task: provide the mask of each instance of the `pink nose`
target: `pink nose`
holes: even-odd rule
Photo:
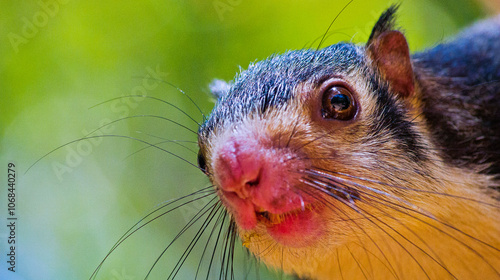
[[[215,161],[216,179],[218,182],[221,189],[226,192],[232,192],[238,195],[242,199],[250,198],[252,190],[258,188],[261,178],[263,165],[264,163],[261,156],[262,150],[258,149],[252,141],[230,139],[219,151]]]
[[[257,212],[267,212],[275,214],[280,214],[302,208],[307,200],[300,190],[294,188],[298,183],[299,174],[295,171],[304,169],[303,161],[293,161],[295,154],[283,149],[279,149],[263,144],[267,142],[251,137],[244,131],[222,139],[217,144],[212,151],[214,176],[214,182],[220,190],[221,200],[232,214],[240,227],[246,230],[254,228],[257,224]]]

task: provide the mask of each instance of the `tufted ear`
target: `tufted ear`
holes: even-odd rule
[[[218,99],[219,99],[226,95],[229,91],[231,87],[231,84],[219,79],[215,79],[209,84],[209,88],[212,94]]]
[[[371,59],[384,79],[388,81],[393,91],[403,97],[407,97],[412,95],[414,91],[414,76],[410,56],[409,48],[406,39],[402,33],[394,28],[394,22],[395,16],[398,6],[390,6],[380,17],[373,29],[368,41],[366,50],[368,55]]]

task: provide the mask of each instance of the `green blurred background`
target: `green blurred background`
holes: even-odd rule
[[[0,183],[0,219],[7,225],[7,194],[6,185],[7,163],[15,162],[17,172],[17,198],[16,273],[7,272],[6,254],[8,233],[5,225],[0,227],[0,279],[87,279],[114,243],[132,225],[157,204],[209,185],[208,180],[190,165],[164,152],[151,148],[135,152],[145,147],[144,143],[117,137],[96,138],[67,145],[45,157],[25,173],[29,166],[56,147],[82,137],[107,122],[136,115],[157,115],[173,119],[196,131],[197,124],[168,105],[151,99],[127,98],[118,99],[93,107],[103,101],[134,94],[146,94],[175,104],[200,122],[201,114],[185,96],[162,81],[167,81],[184,90],[207,115],[213,105],[207,86],[213,78],[232,79],[239,67],[272,54],[309,46],[324,33],[331,21],[348,1],[258,1],[236,0],[194,1],[83,1],[69,0],[11,1],[1,0],[0,5]],[[419,50],[437,43],[471,22],[492,12],[476,1],[462,0],[404,0],[397,20],[405,30],[412,50]],[[144,228],[112,254],[100,272],[98,279],[142,279],[163,249],[200,205],[187,207]],[[365,42],[377,17],[392,2],[355,0],[340,16],[333,26],[325,46],[340,41]],[[114,123],[102,129],[107,134],[130,136],[154,143],[167,139],[196,141],[194,134],[169,122],[156,118],[138,117]],[[192,231],[164,255],[149,279],[165,279],[194,235]],[[167,143],[160,145],[195,164],[196,154],[175,144]],[[192,279],[199,259],[194,255],[184,265],[177,279]],[[261,280],[281,276],[260,268]],[[190,150],[197,151],[196,144],[184,143]],[[240,268],[238,280],[244,278]],[[249,280],[258,277],[250,273]],[[238,270],[242,261],[236,260]]]

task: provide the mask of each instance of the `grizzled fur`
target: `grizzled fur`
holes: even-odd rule
[[[397,102],[390,93],[387,85],[379,83],[378,79],[370,78],[375,73],[367,65],[366,58],[361,48],[350,44],[337,44],[318,51],[310,50],[291,51],[280,56],[274,56],[250,66],[248,69],[235,78],[234,84],[227,93],[221,98],[211,114],[209,119],[200,129],[200,137],[206,138],[208,133],[218,126],[223,126],[227,123],[234,123],[253,113],[261,114],[271,107],[278,107],[284,105],[292,98],[293,89],[299,84],[306,81],[319,85],[323,81],[337,74],[346,74],[354,68],[366,67],[366,74],[364,78],[370,81],[372,92],[377,95],[380,116],[376,118],[382,121],[373,125],[369,133],[374,136],[389,131],[397,136],[401,149],[407,152],[408,156],[415,160],[424,159],[423,147],[419,146],[419,136],[413,130],[413,124],[405,119],[405,107],[395,105]]]
[[[262,113],[271,107],[279,107],[293,98],[292,91],[298,84],[308,80],[315,80],[330,76],[336,73],[346,73],[356,67],[365,66],[364,58],[355,46],[350,44],[337,44],[318,51],[308,50],[291,51],[279,56],[274,56],[249,66],[249,68],[238,75],[230,89],[218,102],[212,112],[207,122],[201,126],[199,133],[203,136],[217,126],[222,126],[227,122],[236,122],[252,113]]]
[[[420,53],[414,54],[412,58],[416,83],[421,89],[424,116],[433,135],[435,144],[442,149],[442,156],[453,164],[464,167],[474,167],[484,164],[483,171],[492,174],[500,174],[500,57],[497,53],[500,49],[500,18],[496,18],[496,28],[489,25],[478,25],[450,42]],[[318,83],[338,73],[349,73],[352,69],[364,68],[366,75],[372,77],[359,77],[369,80],[383,114],[381,124],[374,124],[373,130],[389,129],[397,136],[403,149],[415,160],[425,159],[424,147],[419,146],[419,135],[413,131],[413,123],[404,120],[405,109],[398,106],[384,83],[381,84],[376,69],[369,69],[363,48],[352,44],[342,43],[319,50],[306,50],[290,51],[282,55],[275,55],[265,60],[250,65],[248,69],[237,75],[225,94],[217,93],[219,100],[208,120],[200,128],[200,139],[206,139],[213,130],[228,123],[234,123],[251,114],[261,114],[271,107],[283,106],[293,97],[292,92],[297,85],[306,81]],[[397,7],[393,6],[385,12],[377,23],[369,40],[381,33],[394,28],[394,17]]]

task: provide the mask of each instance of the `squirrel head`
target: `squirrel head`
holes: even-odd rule
[[[394,28],[394,13],[398,7],[394,6],[384,12],[375,26],[366,46],[359,46],[349,43],[340,43],[318,50],[310,49],[291,51],[254,63],[237,75],[231,83],[216,82],[211,85],[218,101],[209,118],[199,129],[200,167],[209,176],[237,227],[240,235],[249,249],[258,255],[259,248],[273,246],[296,250],[298,256],[313,248],[326,248],[345,242],[357,234],[358,228],[340,221],[364,217],[355,209],[366,206],[365,199],[385,193],[388,199],[399,203],[395,197],[399,189],[387,189],[386,184],[414,184],[429,172],[424,164],[432,155],[415,110],[408,101],[415,95],[413,72],[407,43],[403,34]],[[279,257],[269,253],[266,257],[269,263],[279,265]],[[364,231],[370,231],[372,226],[361,221],[358,225]],[[410,172],[403,177],[397,169],[404,165]],[[326,236],[337,236],[334,240]],[[339,211],[331,211],[332,206]]]

